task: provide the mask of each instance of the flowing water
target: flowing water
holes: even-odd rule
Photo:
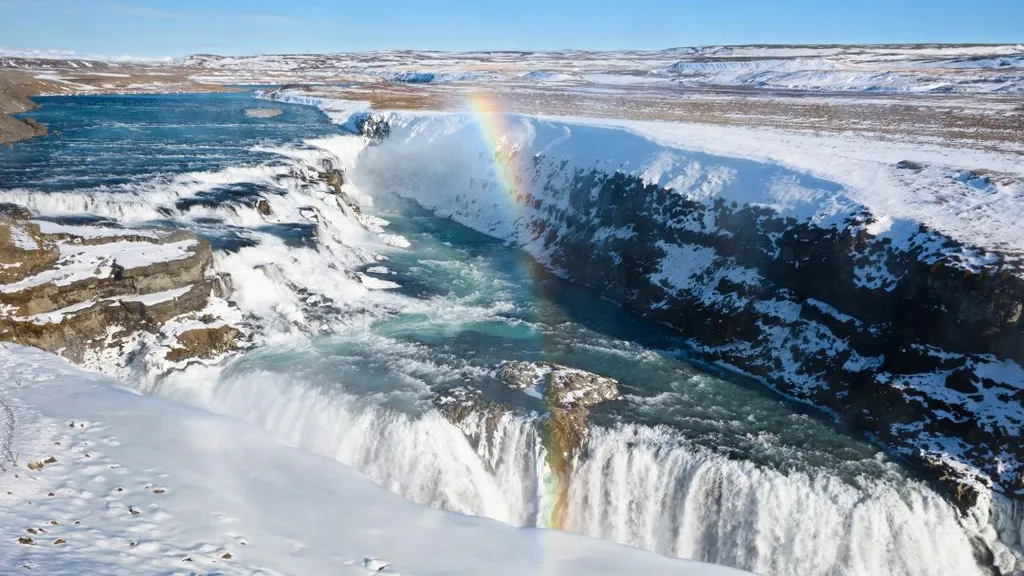
[[[548,275],[518,250],[401,200],[401,190],[359,190],[369,212],[390,222],[387,233],[407,239],[408,248],[392,247],[285,176],[294,165],[314,163],[354,144],[314,109],[285,105],[285,114],[272,120],[245,118],[244,109],[254,105],[248,94],[217,95],[45,98],[36,116],[58,134],[0,151],[0,200],[24,203],[47,218],[112,220],[141,225],[172,225],[192,229],[214,242],[216,266],[234,277],[238,303],[257,333],[260,345],[219,367],[196,367],[157,382],[143,374],[135,375],[139,388],[248,420],[302,448],[337,459],[414,501],[521,525],[550,526],[555,489],[569,503],[561,528],[675,555],[721,563],[773,575],[982,575],[974,542],[948,503],[863,438],[752,383],[701,364],[674,332],[637,318],[575,286]],[[567,486],[554,487],[540,425],[543,406],[531,397],[504,388],[490,372],[502,360],[550,360],[619,379],[624,399],[595,407],[588,449],[573,463]],[[435,394],[469,384],[512,409],[502,413],[481,413],[454,426],[433,407]],[[276,217],[264,222],[251,207],[254,197],[271,198]],[[392,290],[365,290],[355,279],[360,274],[398,285]],[[309,205],[321,208],[319,223],[297,217]]]

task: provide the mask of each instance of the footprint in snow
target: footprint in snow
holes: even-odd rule
[[[374,573],[391,574],[399,574],[384,560],[371,557],[365,557],[363,560],[363,564],[364,568]]]

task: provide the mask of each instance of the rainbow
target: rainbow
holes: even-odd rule
[[[515,148],[509,149],[509,137],[513,132],[508,122],[508,116],[501,111],[500,102],[493,96],[485,93],[477,92],[466,95],[466,107],[475,119],[485,143],[493,153],[495,173],[512,208],[516,208],[524,204],[531,196],[522,188],[522,167],[519,163],[519,156]]]
[[[523,157],[511,139],[516,132],[509,122],[509,116],[503,112],[499,101],[492,95],[478,92],[469,94],[466,98],[466,106],[480,130],[484,145],[492,154],[494,172],[509,210],[518,216],[527,204],[533,202],[533,193],[522,179],[532,168],[521,165]],[[560,407],[548,406],[551,417],[544,422],[545,463],[547,468],[539,482],[539,488],[542,492],[539,496],[538,526],[560,530],[565,528],[568,511],[568,493],[571,456],[579,446],[579,441],[566,435],[567,426],[560,425],[560,416],[563,412]],[[523,251],[520,263],[520,276],[537,299],[541,300],[544,283],[536,280],[541,266]]]

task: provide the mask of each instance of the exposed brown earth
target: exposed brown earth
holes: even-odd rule
[[[7,205],[0,212],[0,297],[0,339],[43,349],[80,362],[86,354],[125,346],[141,332],[156,333],[172,321],[187,322],[189,328],[179,333],[166,358],[174,363],[196,358],[212,358],[231,350],[239,333],[236,329],[202,313],[221,286],[218,278],[210,273],[212,254],[208,243],[185,231],[151,231],[144,233],[105,228],[101,234],[43,233],[27,211]],[[148,247],[180,245],[187,247],[180,255],[141,265],[120,266],[115,257],[126,245],[147,251]],[[100,257],[92,275],[51,278],[55,272],[82,265],[74,257],[74,251],[83,247],[95,247],[101,252],[109,247],[111,258]]]
[[[33,110],[38,106],[30,100],[31,96],[59,89],[55,84],[40,80],[21,72],[6,70],[0,70],[0,143],[8,143],[45,134],[47,129],[31,118],[20,119],[10,116]]]

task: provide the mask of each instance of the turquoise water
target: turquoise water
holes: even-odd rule
[[[256,152],[252,148],[258,145],[272,146],[338,132],[321,113],[311,108],[274,103],[274,107],[285,108],[285,113],[277,119],[248,118],[243,110],[260,106],[248,92],[212,95],[109,95],[35,98],[42,108],[29,114],[47,126],[51,133],[47,136],[22,142],[0,154],[0,182],[3,188],[29,187],[43,191],[101,188],[129,190],[130,185],[160,175],[219,170],[230,165],[259,163],[276,160],[273,154]]]

